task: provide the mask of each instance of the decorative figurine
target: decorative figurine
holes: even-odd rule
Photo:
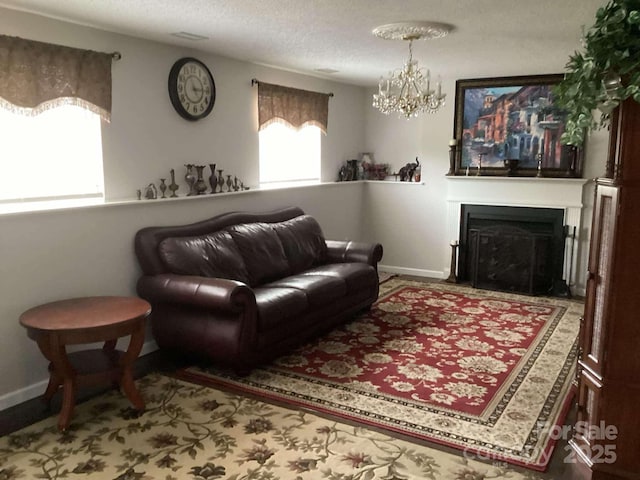
[[[137,200],[141,200],[142,194],[141,190],[139,189],[138,188],[136,192],[137,196]]]
[[[400,181],[403,182],[407,181],[409,182],[413,181],[413,177],[415,172],[417,168],[420,164],[417,156],[415,163],[407,163],[405,166],[401,167],[398,173],[400,177]]]
[[[146,187],[144,195],[145,199],[157,199],[157,190],[154,184],[152,183],[151,183]]]
[[[346,165],[343,165],[340,169],[338,175],[338,181],[343,182],[341,181],[346,181],[348,177],[348,169]]]
[[[359,168],[358,163],[359,161],[357,159],[347,160],[348,167],[347,180],[350,181],[355,181],[359,179]]]

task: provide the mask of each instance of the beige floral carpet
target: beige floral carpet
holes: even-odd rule
[[[491,460],[505,461],[537,470],[546,469],[554,448],[553,427],[563,422],[571,401],[575,359],[575,345],[583,304],[574,301],[491,292],[450,284],[416,282],[399,277],[382,283],[380,298],[370,311],[357,319],[263,368],[256,369],[247,377],[209,367],[191,367],[179,373],[180,378],[243,392],[278,401],[419,439],[438,443]]]
[[[385,282],[386,282],[392,278],[396,277],[398,275],[388,272],[380,271],[379,269],[378,273],[379,283],[381,284]]]
[[[148,406],[142,415],[130,408],[126,399],[116,390],[77,406],[70,428],[62,434],[57,429],[55,416],[0,439],[0,480],[29,479],[176,480],[310,480],[317,479],[340,480],[417,480],[421,479],[474,480],[496,479],[531,480],[542,478],[532,471],[523,472],[502,464],[488,464],[393,438],[366,428],[352,426],[320,417],[308,412],[287,409],[242,396],[152,373],[136,383]]]

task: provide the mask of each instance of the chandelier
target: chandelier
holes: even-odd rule
[[[436,113],[445,103],[446,94],[442,93],[440,80],[432,90],[430,71],[419,68],[417,60],[413,60],[412,46],[414,40],[440,38],[445,36],[453,29],[450,25],[428,22],[407,22],[383,25],[374,29],[372,34],[384,39],[409,41],[409,57],[402,69],[391,72],[388,78],[381,77],[378,86],[378,93],[373,95],[373,106],[385,114],[396,112],[407,118],[423,113]]]

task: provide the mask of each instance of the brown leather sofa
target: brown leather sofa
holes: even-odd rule
[[[378,244],[325,240],[318,222],[296,206],[268,213],[227,213],[190,225],[144,228],[135,235],[135,251],[143,273],[137,284],[138,294],[152,303],[152,331],[160,348],[182,352],[232,367],[239,373],[246,373],[255,365],[277,356],[351,318],[359,311],[369,308],[379,295],[377,264],[382,257],[382,246]]]

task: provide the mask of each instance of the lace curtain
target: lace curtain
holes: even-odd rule
[[[328,101],[331,94],[326,94],[270,84],[258,81],[258,97],[259,131],[274,123],[283,123],[298,130],[306,125],[318,126],[326,135],[328,115]]]
[[[98,114],[106,121],[110,121],[111,107],[111,70],[112,54],[103,53],[61,46],[8,36],[0,35],[0,107],[27,115],[36,115],[48,109],[67,104],[79,106]]]

